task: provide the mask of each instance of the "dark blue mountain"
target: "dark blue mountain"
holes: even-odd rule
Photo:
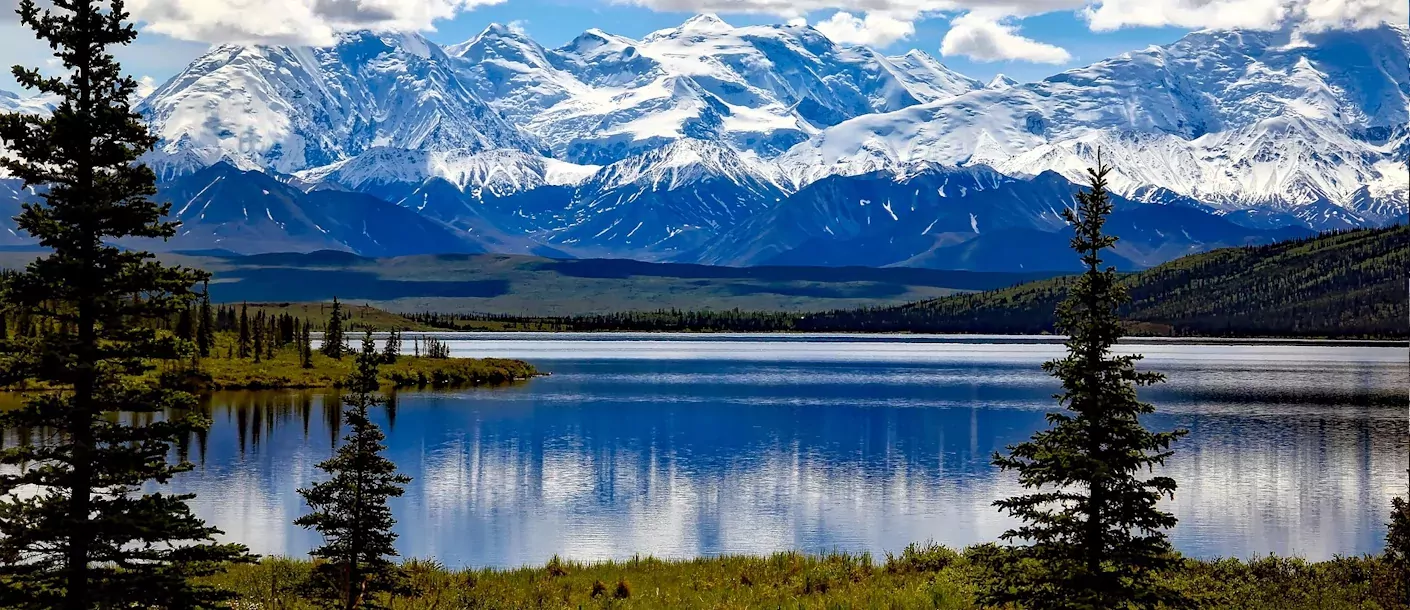
[[[184,250],[221,249],[243,254],[337,250],[369,256],[395,256],[447,252],[466,253],[485,252],[485,248],[470,236],[439,222],[370,195],[340,191],[318,190],[307,193],[260,172],[244,171],[225,163],[220,163],[160,185],[158,198],[172,203],[171,217],[182,223],[177,236],[165,244],[166,248]]]
[[[1079,267],[1068,246],[1070,235],[1059,213],[1070,204],[1078,187],[1052,171],[1027,180],[1008,177],[983,167],[959,168],[934,167],[900,180],[886,173],[825,178],[749,220],[692,257],[711,264],[748,265],[906,266],[984,271],[1071,271]],[[1109,263],[1126,270],[1145,268],[1188,254],[1220,247],[1262,244],[1312,233],[1304,229],[1263,229],[1240,226],[1196,206],[1141,203],[1119,198],[1108,228],[1122,239]]]

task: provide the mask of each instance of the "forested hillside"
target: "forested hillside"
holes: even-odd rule
[[[1385,229],[1347,231],[1265,246],[1227,249],[1186,257],[1126,278],[1133,302],[1122,310],[1137,332],[1178,335],[1344,337],[1407,336],[1407,269],[1410,265],[1410,226],[1401,225]],[[797,323],[798,330],[858,330],[928,332],[1026,333],[1053,332],[1053,313],[1071,279],[1057,278],[990,292],[952,296],[898,307],[832,312],[809,317]]]
[[[1265,246],[1227,249],[1191,256],[1124,278],[1133,301],[1121,311],[1134,333],[1156,335],[1334,337],[1353,338],[1410,336],[1407,326],[1407,269],[1410,265],[1410,227],[1399,225],[1391,228],[1340,232]],[[1064,277],[1030,282],[987,292],[955,295],[903,305],[800,314],[775,311],[690,311],[671,309],[557,317],[498,315],[413,315],[417,322],[438,328],[500,330],[810,332],[880,332],[1038,334],[1054,332],[1054,311],[1072,279]]]

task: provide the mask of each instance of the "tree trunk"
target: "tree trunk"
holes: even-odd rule
[[[93,219],[84,217],[79,226],[81,235],[94,237],[80,245],[80,255],[85,267],[78,290],[78,369],[74,385],[73,408],[68,417],[69,432],[72,436],[73,448],[69,506],[70,529],[66,559],[65,607],[70,610],[88,610],[91,598],[88,563],[94,535],[90,518],[92,511],[94,434],[93,421],[97,349],[94,292],[92,281],[96,255],[92,249],[98,246],[98,236],[92,226]],[[76,114],[81,133],[92,132],[88,120],[92,115],[92,45],[88,39],[88,28],[79,28],[83,39],[75,58],[80,109]],[[86,194],[91,194],[94,186],[94,167],[88,149],[79,151],[76,185]],[[77,17],[85,21],[93,18],[93,3],[89,0],[73,7]]]

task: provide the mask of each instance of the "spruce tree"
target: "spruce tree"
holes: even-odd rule
[[[207,280],[203,283],[196,338],[197,347],[200,357],[204,358],[210,356],[214,341],[214,321],[212,317],[211,304],[209,296],[209,284]]]
[[[994,465],[1017,472],[1021,485],[1035,492],[995,502],[997,507],[1025,523],[1001,536],[1010,543],[1023,544],[1008,551],[996,583],[985,592],[983,602],[995,605],[1016,602],[1028,609],[1085,608],[1091,609],[1175,607],[1185,600],[1157,579],[1158,572],[1173,567],[1178,560],[1164,532],[1177,524],[1174,516],[1156,507],[1161,498],[1172,497],[1177,483],[1167,476],[1140,477],[1169,458],[1171,445],[1186,432],[1149,432],[1139,420],[1155,408],[1138,400],[1136,388],[1162,382],[1161,374],[1137,371],[1138,355],[1113,355],[1112,350],[1124,332],[1116,310],[1129,299],[1114,269],[1103,266],[1102,254],[1118,241],[1102,231],[1112,208],[1107,189],[1108,166],[1099,167],[1089,171],[1090,190],[1078,192],[1078,209],[1064,209],[1063,216],[1076,231],[1072,243],[1086,268],[1056,311],[1060,329],[1068,335],[1066,358],[1044,364],[1044,370],[1061,381],[1063,391],[1057,398],[1067,411],[1048,415],[1049,428],[1035,434],[1030,441],[1009,448],[1009,456],[994,455]]]
[[[341,359],[347,346],[343,326],[344,318],[339,301],[334,297],[328,323],[324,333],[322,353],[330,358]]]
[[[410,477],[396,473],[396,464],[384,457],[383,432],[369,417],[369,409],[384,403],[379,396],[379,367],[382,357],[376,350],[370,331],[364,337],[355,370],[346,383],[344,419],[349,427],[349,432],[333,457],[317,465],[332,478],[299,491],[313,512],[296,520],[294,524],[318,530],[325,542],[310,554],[325,561],[317,566],[311,582],[314,596],[331,606],[348,610],[377,607],[375,596],[395,589],[401,581],[399,570],[392,560],[396,555],[393,517],[387,500],[402,495]]]
[[[401,332],[394,329],[389,332],[383,352],[384,362],[390,364],[396,363],[400,355],[401,339]]]
[[[194,319],[192,308],[189,304],[182,308],[178,315],[178,319],[175,330],[176,336],[185,341],[194,341],[195,335]]]
[[[261,362],[265,352],[265,346],[266,326],[264,322],[264,316],[263,312],[259,312],[256,317],[253,324],[253,348],[253,360],[257,363]]]
[[[312,357],[312,341],[311,336],[310,323],[305,321],[303,325],[303,330],[301,338],[299,342],[302,359],[302,366],[305,370],[314,368]]]
[[[278,341],[279,333],[278,325],[273,315],[271,315],[268,320],[267,338],[266,342],[267,358],[272,360],[276,356],[276,352],[279,345]]]
[[[238,356],[242,359],[250,357],[251,341],[247,304],[242,304],[239,317],[237,342],[238,346]]]
[[[5,305],[44,326],[65,331],[7,341],[0,350],[0,382],[42,381],[64,390],[34,395],[23,408],[0,411],[0,429],[44,431],[0,452],[0,607],[33,609],[192,608],[216,606],[231,596],[195,581],[245,557],[243,546],[214,544],[218,532],[190,513],[187,496],[157,493],[157,488],[191,466],[167,461],[175,442],[205,428],[192,396],[141,380],[157,361],[183,359],[193,347],[160,326],[191,304],[193,286],[204,279],[204,273],[158,263],[149,252],[112,246],[113,241],[173,237],[177,225],[163,220],[170,206],[153,203],[155,174],[138,160],[155,142],[130,104],[138,83],[123,75],[110,50],[134,41],[136,34],[121,0],[52,0],[42,9],[32,0],[20,0],[19,20],[52,48],[61,66],[58,77],[17,66],[12,73],[20,85],[58,98],[50,116],[0,115],[0,141],[10,154],[0,157],[0,167],[36,190],[43,202],[25,204],[15,223],[49,251],[12,279],[3,294]],[[121,412],[162,416],[116,417]]]

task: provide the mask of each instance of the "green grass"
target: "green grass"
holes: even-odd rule
[[[312,369],[303,368],[296,348],[292,346],[277,350],[274,357],[255,362],[252,358],[231,357],[235,340],[229,333],[220,333],[211,357],[200,360],[198,369],[192,372],[186,363],[166,362],[149,373],[149,379],[159,379],[191,391],[290,389],[318,389],[339,387],[352,371],[356,357],[350,353],[340,360],[327,357],[315,350]],[[394,363],[380,365],[380,372],[384,385],[401,388],[433,387],[437,388],[497,385],[529,379],[539,374],[534,365],[518,360],[489,358],[485,359],[452,358],[434,359],[404,354]],[[31,382],[9,387],[0,388],[0,392],[32,392],[52,389],[46,385]],[[408,339],[405,343],[407,350],[413,345]],[[399,319],[395,314],[386,315]]]
[[[256,363],[251,360],[212,358],[202,361],[203,374],[189,377],[197,389],[209,390],[258,389],[309,389],[337,387],[352,371],[355,358],[349,355],[338,361],[315,352],[313,360],[315,366],[311,369],[303,369],[294,350],[283,350],[273,359]],[[434,359],[403,356],[394,363],[381,365],[381,375],[385,384],[398,387],[445,387],[493,385],[531,378],[538,373],[533,366],[522,361],[502,359]]]
[[[868,555],[833,554],[818,556],[786,552],[765,557],[735,556],[674,561],[647,558],[587,564],[556,559],[544,566],[505,570],[448,570],[432,562],[410,561],[404,565],[417,594],[392,600],[392,607],[406,610],[477,609],[747,609],[979,609],[974,600],[985,574],[974,551],[960,553],[935,545],[914,545],[899,555],[878,562]],[[1395,599],[1397,576],[1378,558],[1348,558],[1316,563],[1294,559],[1266,558],[1253,561],[1188,561],[1183,569],[1165,577],[1207,609],[1284,610],[1311,608],[1322,610],[1360,609],[1403,610],[1409,606]],[[311,568],[310,562],[275,558],[256,565],[239,566],[211,581],[240,595],[240,608],[291,609],[314,608],[294,593]]]
[[[303,368],[296,348],[292,345],[276,351],[275,357],[256,362],[251,358],[230,358],[236,339],[231,333],[220,333],[211,356],[200,361],[200,370],[194,373],[186,372],[185,367],[170,367],[166,370],[153,372],[193,390],[317,389],[338,387],[352,371],[356,357],[350,354],[339,359],[330,358],[315,350],[312,360],[314,366],[310,369]],[[379,368],[385,385],[397,387],[458,387],[501,384],[530,378],[539,374],[534,366],[522,361],[503,359],[434,359],[403,354],[395,363],[384,364]],[[408,340],[404,344],[409,351],[413,344]],[[394,314],[385,315],[399,319]]]

